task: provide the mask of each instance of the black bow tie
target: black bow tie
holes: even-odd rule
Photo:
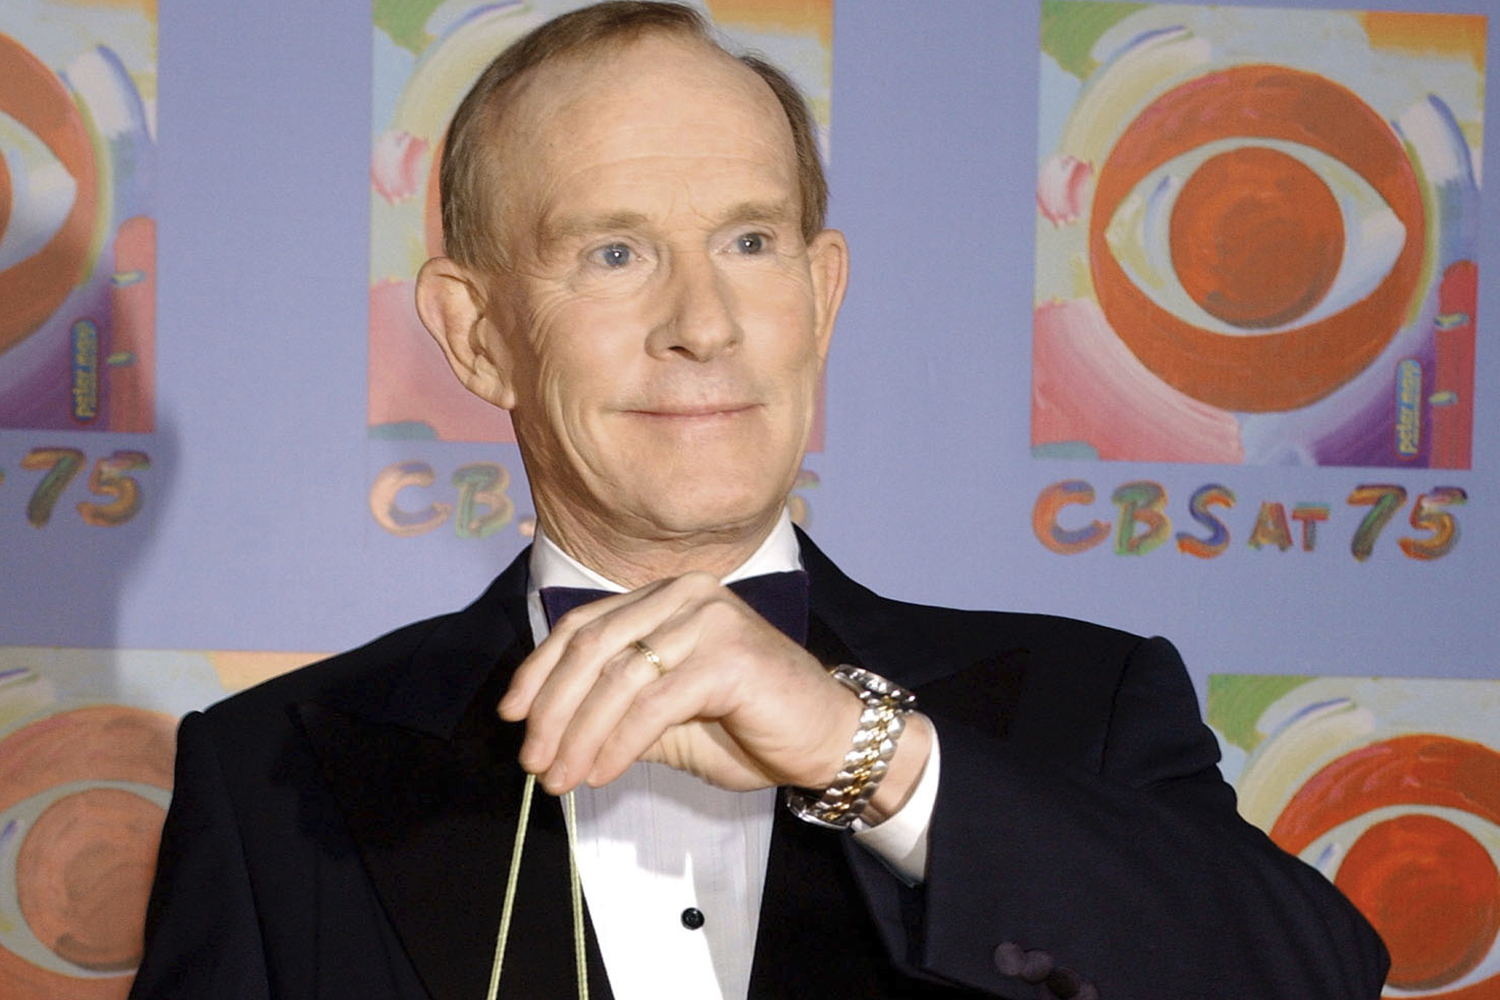
[[[804,570],[763,574],[728,583],[729,588],[763,617],[800,645],[805,645],[807,637],[809,598],[808,576]],[[550,624],[572,609],[607,596],[609,592],[590,588],[546,587],[539,592]]]

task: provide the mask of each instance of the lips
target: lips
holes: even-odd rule
[[[759,404],[747,403],[707,403],[687,405],[654,405],[630,409],[625,412],[634,415],[667,420],[692,420],[743,415],[757,408]]]

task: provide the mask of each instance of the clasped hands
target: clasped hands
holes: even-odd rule
[[[497,709],[502,719],[527,722],[519,761],[551,794],[561,794],[584,783],[597,787],[616,779],[636,760],[663,763],[726,789],[741,791],[778,785],[821,788],[833,781],[850,746],[862,708],[858,696],[831,677],[827,669],[707,573],[691,573],[581,606],[564,615],[517,670]],[[869,818],[876,822],[900,806],[922,771],[930,736],[924,719],[913,715],[886,780],[871,805]],[[639,640],[659,656],[660,670],[635,646]]]

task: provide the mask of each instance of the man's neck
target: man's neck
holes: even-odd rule
[[[708,532],[702,531],[679,535],[663,533],[659,537],[648,539],[618,537],[613,533],[583,531],[566,519],[540,517],[541,529],[558,548],[584,566],[626,589],[634,589],[657,580],[666,579],[697,571],[706,572],[723,579],[753,556],[780,521],[783,512],[779,509],[750,525]]]

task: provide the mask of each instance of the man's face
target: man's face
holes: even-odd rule
[[[486,282],[487,322],[477,329],[498,374],[490,398],[511,410],[539,511],[550,530],[656,541],[759,529],[775,517],[796,475],[812,421],[819,378],[844,281],[847,256],[840,235],[830,231],[804,241],[792,135],[775,97],[757,75],[731,58],[696,41],[653,35],[615,52],[548,64],[522,79],[494,139],[502,236],[512,264]]]

